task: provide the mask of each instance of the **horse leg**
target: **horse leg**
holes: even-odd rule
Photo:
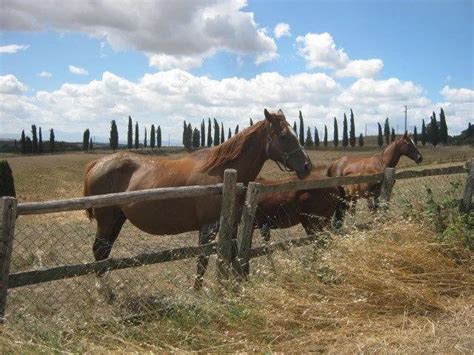
[[[116,207],[108,207],[94,210],[95,217],[97,221],[97,227],[96,236],[93,247],[93,253],[96,261],[99,261],[107,259],[111,251],[113,245],[126,219],[120,209]],[[104,296],[107,302],[110,303],[114,300],[115,296],[111,288],[103,278],[105,271],[96,272],[97,278],[97,286],[99,290]]]
[[[260,233],[264,242],[264,244],[268,244],[270,240],[271,236],[271,229],[269,225],[268,224],[264,224],[260,229]]]
[[[200,255],[197,260],[197,265],[196,276],[194,284],[194,290],[198,291],[202,289],[204,275],[207,269],[208,264],[209,260],[209,256],[205,255]],[[210,224],[202,227],[199,232],[199,239],[198,243],[200,247],[201,246],[210,242],[215,236],[216,229],[214,224]]]

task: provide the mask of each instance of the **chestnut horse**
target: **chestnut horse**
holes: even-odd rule
[[[128,153],[115,153],[99,159],[87,165],[84,180],[84,196],[167,187],[216,184],[222,182],[225,169],[232,168],[238,171],[237,181],[246,184],[256,178],[266,160],[271,159],[296,172],[299,178],[304,178],[311,172],[312,164],[281,110],[276,113],[270,113],[264,109],[265,119],[246,129],[217,147],[201,150],[178,159],[144,156]],[[141,230],[154,235],[170,235],[197,230],[203,226],[214,222],[219,218],[222,196],[203,196],[201,197],[160,200],[131,203],[116,206],[88,209],[87,213],[90,218],[96,218],[97,228],[93,251],[96,260],[105,260],[109,255],[113,245],[126,219]]]
[[[406,156],[411,159],[417,164],[421,163],[423,158],[406,131],[403,136],[390,143],[381,154],[376,154],[371,157],[365,158],[354,156],[344,156],[331,163],[327,171],[328,177],[367,175],[381,173],[388,167],[395,168],[402,156]],[[370,209],[374,211],[378,208],[378,201],[381,191],[381,183],[367,184],[359,184],[347,185],[344,187],[346,194],[347,200],[352,204],[352,208],[355,208],[356,201],[360,197],[366,198]]]
[[[259,228],[262,236],[265,242],[270,241],[270,229],[284,229],[297,225],[301,223],[308,236],[312,236],[316,233],[329,225],[333,216],[338,221],[342,220],[344,210],[346,206],[344,199],[344,189],[341,187],[329,187],[306,190],[266,193],[259,196],[258,200],[258,204],[255,216],[255,224],[254,228]],[[195,290],[201,289],[204,275],[207,269],[209,256],[200,256],[198,259],[197,270],[197,274],[194,286]],[[206,244],[216,237],[219,226],[216,224],[211,226],[207,226],[200,231],[199,240],[199,244]],[[269,180],[261,178],[256,179],[256,182],[267,185],[283,183],[297,179],[295,176],[290,178],[278,180]],[[308,178],[318,180],[324,179],[328,177],[312,174]]]

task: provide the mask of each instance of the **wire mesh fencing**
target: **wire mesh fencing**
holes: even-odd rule
[[[196,310],[217,297],[221,298],[226,296],[216,285],[215,256],[211,256],[204,282],[204,291],[193,291],[193,285],[196,275],[196,258],[137,267],[109,272],[98,280],[95,274],[10,289],[7,308],[7,321],[24,326],[36,322],[54,323],[58,328],[82,326],[92,322],[106,322],[112,319],[134,319],[153,314],[161,315],[178,312],[181,308]],[[397,181],[393,189],[389,212],[385,213],[372,213],[363,201],[358,202],[356,214],[347,214],[343,226],[334,232],[331,223],[323,223],[318,215],[313,219],[324,226],[318,234],[323,238],[343,238],[348,230],[377,228],[378,223],[390,223],[391,219],[415,219],[421,223],[433,224],[433,228],[441,230],[442,226],[435,224],[453,225],[459,215],[455,213],[457,203],[463,192],[466,174],[457,174],[408,179]],[[94,261],[92,250],[95,234],[95,222],[89,222],[82,212],[34,216],[20,216],[17,220],[11,267],[11,273],[48,268],[60,265],[87,263]],[[170,236],[155,236],[142,232],[126,221],[109,257],[115,258],[131,256],[198,244],[198,231]],[[271,240],[265,241],[260,231],[255,231],[252,242],[254,248],[306,236],[306,231],[301,224],[295,223],[289,228],[271,230]],[[269,278],[279,265],[273,255],[251,260],[251,279]],[[459,229],[451,234],[453,238],[472,238],[473,220],[472,215],[466,220],[459,222]],[[300,256],[302,248],[294,248],[278,254],[281,259],[283,254],[286,261],[296,260],[300,263],[306,259]],[[210,305],[215,317],[198,320],[202,326],[219,318],[219,304]],[[319,245],[313,243],[314,256],[317,257]],[[322,270],[315,270],[325,277],[330,277]],[[269,221],[275,223],[274,216],[268,215]],[[266,212],[257,209],[257,214]],[[114,298],[111,303],[111,293]]]

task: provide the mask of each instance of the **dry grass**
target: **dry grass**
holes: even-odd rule
[[[437,243],[434,234],[418,224],[399,222],[390,224],[380,224],[368,231],[346,230],[343,236],[335,236],[331,245],[325,250],[302,248],[254,261],[251,282],[245,283],[239,294],[223,294],[212,285],[202,294],[190,293],[172,298],[156,297],[140,304],[142,308],[131,311],[127,320],[118,319],[98,322],[94,314],[102,309],[96,304],[83,311],[76,325],[53,315],[45,321],[29,314],[14,322],[22,327],[6,325],[0,343],[4,350],[13,352],[54,351],[124,351],[198,350],[203,351],[286,351],[363,352],[472,352],[474,348],[472,332],[474,291],[474,267],[469,252],[453,244],[448,247]]]
[[[239,293],[223,293],[214,283],[214,258],[211,259],[205,290],[199,294],[190,290],[194,276],[195,260],[189,260],[112,272],[108,279],[117,294],[117,301],[110,306],[102,301],[95,286],[95,277],[89,276],[12,290],[9,299],[7,324],[0,329],[0,353],[173,351],[310,351],[336,353],[361,352],[385,352],[472,353],[474,349],[472,332],[474,316],[474,267],[472,254],[461,245],[456,230],[448,243],[442,244],[429,219],[424,218],[427,187],[431,188],[436,199],[443,199],[450,194],[459,195],[461,186],[452,191],[452,182],[463,182],[464,176],[457,176],[407,180],[396,183],[389,222],[368,213],[362,202],[355,217],[347,218],[343,229],[332,236],[332,243],[324,250],[306,247],[253,260],[250,281],[244,284]],[[46,217],[25,216],[19,219],[12,265],[16,271],[58,264],[92,261],[91,248],[95,225],[87,222],[82,212],[54,214]],[[39,157],[14,157],[9,160],[15,175],[19,199],[29,201],[80,196],[82,189],[82,170],[87,162],[99,156],[80,153]],[[196,244],[195,232],[167,237],[153,237],[126,225],[113,250],[113,256],[125,256],[142,252]],[[472,147],[443,148],[423,151],[426,161],[446,162],[473,155]],[[321,169],[342,151],[310,151],[313,161]],[[302,228],[298,227],[272,233],[274,240],[304,236]],[[282,175],[272,163],[266,163],[263,176]],[[408,159],[402,159],[401,167],[413,165]]]

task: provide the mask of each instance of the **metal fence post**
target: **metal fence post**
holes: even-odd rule
[[[258,188],[256,182],[250,182],[247,189],[246,198],[243,208],[241,219],[237,235],[237,258],[234,264],[234,268],[240,278],[244,279],[248,276],[250,269],[249,263],[250,259],[250,253],[252,241],[252,237],[254,225],[254,221],[257,204]]]
[[[384,173],[384,179],[383,177],[381,192],[380,196],[382,208],[385,210],[388,209],[388,204],[390,200],[391,196],[392,189],[395,182],[395,168],[385,168]]]
[[[468,164],[468,174],[466,179],[466,183],[464,191],[463,197],[460,204],[460,211],[463,212],[467,213],[469,212],[472,205],[472,196],[474,188],[474,159],[471,159]]]
[[[222,206],[220,218],[219,231],[217,239],[217,266],[218,276],[221,281],[228,280],[231,275],[231,266],[234,256],[233,240],[235,239],[234,232],[235,207],[236,193],[237,171],[234,169],[226,169],[224,173],[224,177],[222,199]]]
[[[8,288],[8,281],[10,270],[11,257],[14,235],[16,216],[16,212],[17,200],[13,197],[2,197],[0,200],[0,275],[0,323],[3,323],[5,314]]]

